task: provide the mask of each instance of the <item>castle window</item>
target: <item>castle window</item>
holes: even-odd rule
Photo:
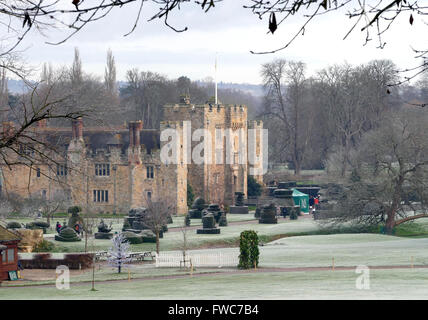
[[[36,172],[36,176],[39,177],[41,176],[40,168],[37,168]]]
[[[108,190],[93,190],[93,201],[96,202],[108,202]]]
[[[42,199],[45,200],[46,200],[47,191],[46,190],[42,190]]]
[[[57,175],[60,176],[66,176],[67,174],[67,169],[66,165],[63,165],[57,164]]]
[[[149,179],[153,179],[154,177],[154,167],[152,166],[147,166],[146,171],[147,169],[147,178]]]
[[[153,192],[149,191],[147,193],[148,200],[151,200],[152,193]]]
[[[109,176],[110,174],[110,165],[108,164],[95,164],[95,175],[98,176]]]

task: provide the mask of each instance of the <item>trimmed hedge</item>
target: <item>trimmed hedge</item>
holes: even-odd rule
[[[41,254],[34,255],[33,259],[20,259],[21,264],[24,269],[55,269],[61,265],[65,265],[71,269],[85,269],[91,267],[93,262],[93,254],[89,253],[80,253],[66,254],[63,259],[52,259],[50,253],[45,253]]]
[[[22,227],[21,223],[13,221],[8,223],[7,222],[6,228],[9,229],[17,229],[22,228]]]
[[[259,262],[259,250],[258,246],[259,240],[256,232],[252,230],[247,230],[240,233],[240,251],[238,268],[243,269],[249,269],[257,266]]]

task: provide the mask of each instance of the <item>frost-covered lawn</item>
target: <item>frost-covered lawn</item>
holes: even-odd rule
[[[318,230],[316,223],[310,218],[302,218],[295,221],[291,221],[287,219],[278,219],[279,223],[274,225],[253,223],[245,223],[245,219],[249,218],[253,215],[235,215],[231,218],[232,215],[227,215],[232,219],[241,219],[242,224],[231,224],[226,227],[220,227],[222,233],[215,235],[210,235],[196,234],[196,230],[189,229],[187,232],[188,245],[192,248],[204,247],[220,245],[224,247],[227,246],[236,246],[241,232],[249,229],[257,231],[260,236],[269,236],[281,234],[306,232],[310,232]],[[169,224],[170,231],[166,232],[160,242],[161,250],[170,250],[179,249],[182,243],[183,235],[179,230],[173,231]],[[67,243],[55,241],[52,235],[45,235],[45,239],[50,240],[60,247],[58,251],[77,252],[84,251],[85,241]],[[88,243],[89,250],[107,250],[111,245],[111,240],[96,240],[90,239]],[[131,247],[133,251],[155,251],[155,243],[142,243],[144,244],[132,245]],[[121,231],[122,224],[113,224],[113,232]],[[200,219],[196,219],[194,223],[200,222]]]
[[[412,260],[414,264],[423,265],[428,265],[428,238],[413,239],[374,234],[337,234],[335,235],[321,235],[307,236],[284,238],[273,242],[263,247],[261,251],[261,260],[264,266],[286,267],[305,266],[331,266],[333,257],[336,266],[353,266],[362,264],[371,266],[388,265],[410,265]]]
[[[95,284],[98,291],[92,292],[90,283],[80,284],[71,284],[70,290],[58,290],[53,287],[0,288],[0,299],[135,299],[204,299],[217,300],[240,299],[258,300],[263,299],[428,299],[428,269],[400,269],[398,270],[370,270],[370,290],[360,290],[356,288],[356,280],[359,275],[352,271],[284,272],[210,275],[201,277],[195,276],[182,278],[149,280],[151,279],[103,283]]]

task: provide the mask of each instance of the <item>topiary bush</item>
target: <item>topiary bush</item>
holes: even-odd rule
[[[257,207],[255,211],[254,217],[258,219],[260,218],[261,212],[261,208],[259,207]]]
[[[228,225],[227,218],[226,219],[226,215],[227,214],[223,213],[220,218],[219,221],[219,226],[222,226],[223,227]]]
[[[72,206],[68,208],[68,213],[73,214],[77,214],[82,211],[82,208],[79,206]]]
[[[247,269],[252,268],[258,266],[259,260],[259,250],[258,246],[259,240],[256,232],[252,230],[247,230],[240,233],[240,251],[238,268],[243,269]]]
[[[143,230],[145,231],[142,231],[141,235],[143,243],[156,243],[156,236],[152,231],[148,230]],[[162,238],[161,236],[160,234],[160,238]]]
[[[189,209],[191,207],[194,200],[195,195],[194,194],[192,186],[188,183],[187,184],[187,205]]]
[[[187,214],[185,217],[184,223],[185,221],[185,226],[188,227],[191,225],[191,221],[190,214]]]
[[[297,220],[299,215],[297,210],[294,208],[290,210],[290,220]],[[300,207],[299,208],[300,210]]]
[[[276,208],[275,204],[271,203],[270,204],[264,205],[262,208],[260,215],[259,223],[262,224],[275,224],[277,223],[276,212]]]
[[[139,244],[143,243],[143,236],[140,235],[132,232],[126,231],[127,232],[123,232],[123,234],[126,240],[131,244]]]
[[[67,227],[63,229],[62,229],[58,235],[55,235],[55,240],[57,241],[70,242],[74,242],[81,241],[81,239],[79,238],[74,230],[68,227]]]
[[[31,222],[26,224],[25,227],[27,229],[33,230],[38,229],[42,229],[44,234],[46,234],[47,230],[46,230],[50,225],[48,223],[39,221],[34,221],[36,222]]]
[[[247,182],[248,197],[256,197],[261,195],[262,193],[262,185],[257,182],[255,178],[251,175],[248,175]]]
[[[172,224],[173,223],[173,219],[171,215],[170,214],[167,218],[167,224]]]
[[[40,228],[49,228],[50,226],[50,224],[46,222],[42,221],[35,221],[31,223],[33,224],[33,225]]]
[[[203,227],[204,229],[209,228],[215,228],[215,219],[213,215],[211,214],[206,214],[202,219]]]
[[[22,227],[21,223],[13,221],[11,222],[9,222],[6,226],[7,229],[17,229],[22,228]]]
[[[32,251],[35,252],[50,252],[55,250],[55,245],[51,242],[46,240],[42,240],[42,241],[38,243],[34,246]]]

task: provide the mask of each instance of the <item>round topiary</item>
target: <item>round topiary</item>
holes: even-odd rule
[[[197,198],[196,198],[191,208],[194,209],[196,209],[200,211],[204,209],[205,207],[205,200],[203,198],[199,197]]]
[[[75,214],[77,214],[82,211],[82,208],[79,206],[72,206],[68,208],[68,213]]]
[[[7,229],[17,229],[22,228],[22,227],[21,223],[13,221],[11,222],[9,222],[6,226]]]
[[[138,244],[143,243],[143,238],[142,236],[132,232],[126,231],[122,233],[123,234],[126,240],[131,244]]]
[[[40,228],[49,228],[50,226],[50,224],[46,222],[42,221],[35,221],[31,223],[33,224],[33,225]]]
[[[68,227],[65,228],[64,228],[60,231],[59,235],[55,235],[55,240],[57,241],[70,242],[74,242],[81,241],[81,239],[79,238],[74,230]]]
[[[141,233],[141,235],[143,242],[152,243],[156,243],[156,235],[150,230],[143,230]]]

